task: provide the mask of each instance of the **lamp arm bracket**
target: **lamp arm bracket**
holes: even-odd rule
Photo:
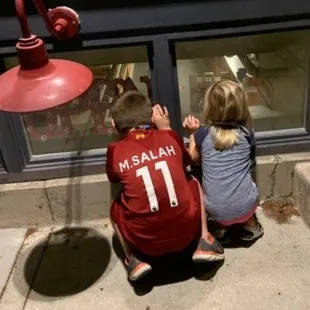
[[[79,34],[80,30],[80,22],[78,14],[72,9],[68,7],[64,6],[60,6],[52,9],[46,10],[41,0],[32,0],[39,14],[42,18],[47,28],[51,35],[59,40],[66,40],[70,39]],[[16,11],[19,22],[21,26],[22,32],[25,39],[31,37],[31,33],[24,7],[24,0],[15,0]]]

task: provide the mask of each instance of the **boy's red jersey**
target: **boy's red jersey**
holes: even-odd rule
[[[122,182],[123,190],[119,199],[115,200],[114,207],[123,209],[121,217],[117,220],[119,228],[126,239],[139,250],[149,255],[159,255],[183,249],[191,242],[200,229],[200,219],[199,190],[194,194],[185,173],[185,167],[191,164],[191,159],[182,141],[173,130],[138,129],[132,131],[123,139],[108,146],[106,168],[108,177],[111,182]]]

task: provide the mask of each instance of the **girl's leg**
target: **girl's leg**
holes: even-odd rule
[[[230,226],[224,225],[211,218],[208,222],[208,226],[211,231],[218,242],[222,245],[227,244],[231,242],[230,233]]]
[[[256,226],[258,222],[256,214],[254,213],[252,217],[245,223],[245,226],[254,227]]]

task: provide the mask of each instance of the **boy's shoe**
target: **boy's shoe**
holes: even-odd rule
[[[194,253],[192,258],[194,262],[213,262],[217,261],[224,260],[225,256],[224,255],[224,250],[222,246],[218,243],[216,239],[212,237],[212,242],[207,241],[203,238],[201,238],[197,249]]]
[[[254,226],[247,226],[247,225],[242,227],[241,236],[241,240],[249,242],[258,239],[263,236],[264,232],[262,225],[257,221],[256,225]]]
[[[144,262],[142,262],[137,258],[135,256],[131,256],[131,257],[125,260],[125,264],[128,275],[130,281],[136,281],[140,279],[152,271],[152,267],[148,264]]]

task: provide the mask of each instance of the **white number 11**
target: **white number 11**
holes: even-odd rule
[[[148,167],[144,165],[144,167],[137,169],[136,174],[137,177],[142,177],[148,198],[151,211],[154,212],[159,211],[159,206],[157,198],[154,187]],[[161,170],[164,179],[168,194],[170,202],[171,207],[178,207],[178,202],[174,186],[169,168],[166,161],[162,161],[155,163],[155,170]]]

